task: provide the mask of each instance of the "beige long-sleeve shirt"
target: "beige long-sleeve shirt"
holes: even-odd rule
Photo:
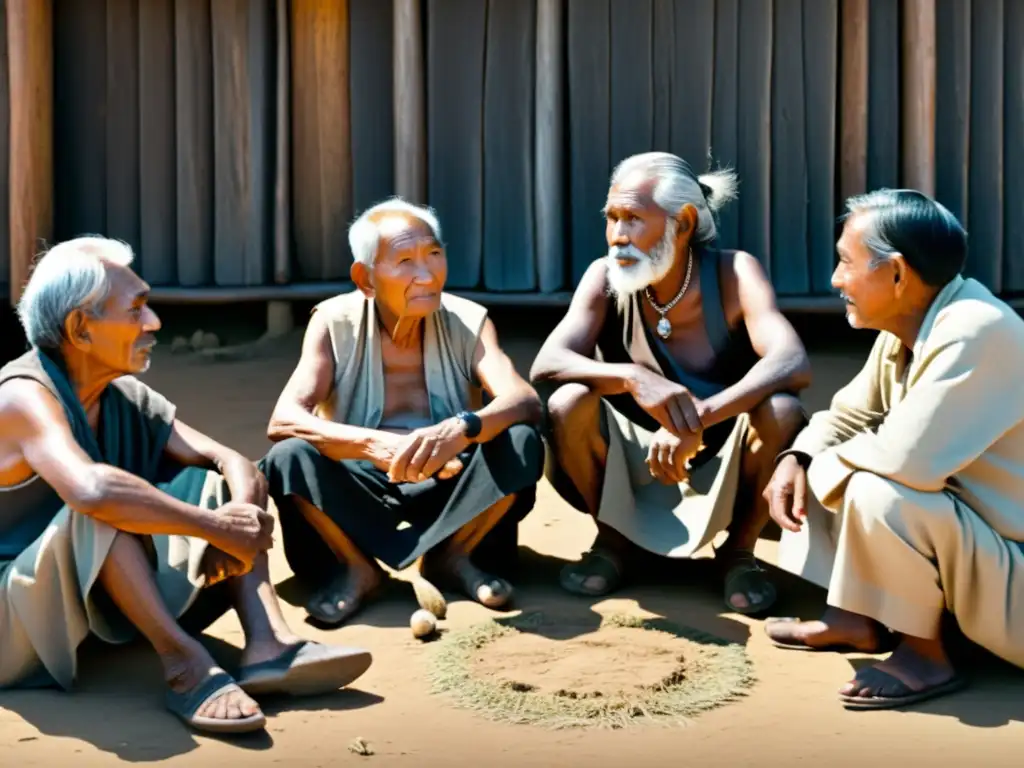
[[[908,351],[893,334],[880,333],[864,367],[851,382],[836,393],[828,410],[815,414],[790,449],[813,457],[807,478],[812,491],[825,508],[837,510],[850,476],[857,471],[871,472],[918,491],[948,491],[958,496],[1006,539],[1024,542],[1024,321],[978,281],[956,277],[939,293],[927,314],[908,361]]]

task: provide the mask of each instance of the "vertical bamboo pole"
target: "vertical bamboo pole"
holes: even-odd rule
[[[839,181],[840,193],[843,199],[866,191],[867,181],[869,39],[869,0],[842,0],[841,13],[840,117],[840,158]]]
[[[424,57],[420,0],[394,0],[393,27],[393,56],[395,143],[395,189],[398,194],[412,201],[422,203],[426,202],[426,151],[424,85]]]
[[[917,189],[929,195],[935,195],[935,115],[936,93],[936,20],[935,0],[903,0],[902,49],[902,172],[904,185]]]
[[[53,236],[53,95],[52,20],[52,0],[6,0],[10,89],[10,137],[9,158],[10,222],[10,298],[13,304],[19,298],[37,250]]]
[[[534,196],[537,264],[540,290],[546,294],[563,288],[565,273],[564,221],[565,211],[563,175],[565,166],[563,153],[564,141],[563,93],[565,50],[565,0],[538,0],[536,23],[536,56]]]

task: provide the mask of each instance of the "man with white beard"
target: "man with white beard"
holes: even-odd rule
[[[571,505],[595,517],[599,531],[594,546],[580,561],[564,567],[560,581],[566,590],[589,596],[608,594],[622,583],[627,556],[645,552],[668,558],[689,558],[728,530],[728,539],[714,553],[721,566],[726,606],[743,614],[761,614],[773,605],[777,593],[752,553],[770,514],[762,493],[773,471],[775,457],[788,446],[807,419],[796,394],[810,383],[809,361],[796,331],[777,309],[773,290],[758,261],[748,253],[713,249],[717,232],[714,213],[735,196],[736,177],[726,170],[697,176],[685,161],[669,153],[651,152],[627,158],[613,171],[605,209],[608,254],[587,268],[567,313],[544,344],[530,371],[534,384],[556,386],[548,401],[549,481]]]

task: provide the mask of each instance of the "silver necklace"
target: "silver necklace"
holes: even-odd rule
[[[662,339],[666,340],[670,337],[672,330],[672,326],[666,315],[680,300],[686,292],[691,278],[692,262],[692,251],[689,251],[686,272],[683,283],[680,289],[673,299],[663,306],[658,304],[655,299],[650,287],[645,288],[645,294],[647,299],[651,305],[660,316],[660,318],[656,326],[656,330],[658,334]]]

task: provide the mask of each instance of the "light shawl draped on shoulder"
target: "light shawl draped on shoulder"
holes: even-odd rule
[[[316,306],[313,311],[322,315],[329,330],[335,362],[334,386],[328,399],[317,407],[317,415],[333,421],[366,428],[378,428],[384,413],[384,381],[381,342],[381,329],[374,300],[357,290],[325,301]],[[474,356],[487,313],[486,308],[474,302],[443,292],[440,308],[425,320],[423,350],[424,370],[432,421],[436,423],[474,406],[479,396],[479,385],[474,372]]]
[[[0,688],[58,684],[68,690],[76,675],[78,646],[91,633],[110,643],[126,642],[137,633],[119,612],[110,609],[109,600],[97,600],[93,591],[118,532],[107,524],[69,509],[49,486],[38,487],[43,479],[36,477],[32,482],[0,490],[0,502],[11,515],[42,514],[41,534],[10,562],[0,563]],[[159,482],[169,466],[163,461],[175,418],[175,407],[158,393],[131,376],[115,380],[102,394],[98,430],[94,434],[84,409],[60,359],[35,349],[0,369],[0,384],[18,378],[34,380],[46,388],[61,404],[76,442],[94,462],[115,466],[144,479],[186,502],[216,508],[227,498],[226,485],[217,473],[198,468],[186,468],[171,484]],[[179,616],[191,606],[204,582],[201,565],[207,542],[179,535],[154,535],[146,540],[153,558],[155,585],[172,615]]]

